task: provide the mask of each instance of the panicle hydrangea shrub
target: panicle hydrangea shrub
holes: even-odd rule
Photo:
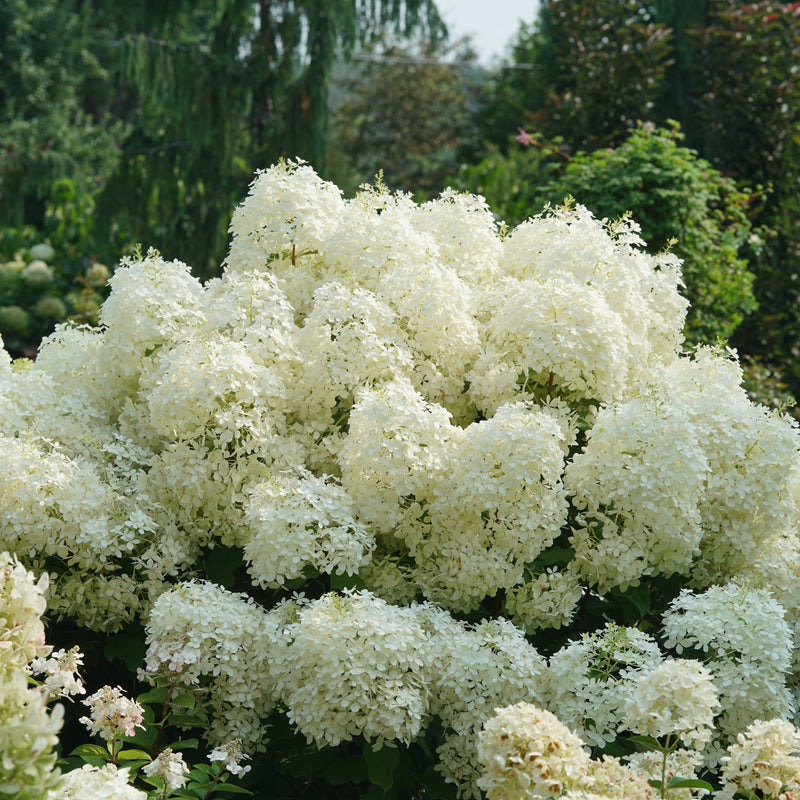
[[[276,766],[266,746],[270,726],[315,748],[396,745],[398,781],[417,757],[464,797],[479,796],[478,734],[495,707],[540,703],[598,752],[611,747],[641,678],[681,655],[704,660],[721,703],[710,745],[671,760],[669,769],[717,768],[727,746],[757,718],[792,718],[800,685],[796,648],[800,629],[797,592],[800,462],[797,424],[748,401],[736,355],[718,348],[681,349],[686,310],[678,258],[648,255],[632,220],[600,221],[579,205],[550,209],[510,231],[503,230],[482,198],[450,192],[422,204],[377,184],[348,199],[304,163],[283,162],[258,174],[231,221],[231,246],[221,275],[202,285],[184,264],[151,252],[125,260],[115,272],[97,329],[62,324],[43,344],[35,362],[13,361],[0,348],[0,547],[50,577],[49,612],[106,636],[147,627],[147,671],[159,681],[188,687],[207,723],[202,732],[216,749],[238,738],[256,773]],[[644,758],[626,765],[611,756],[589,762],[570,797],[652,797]]]

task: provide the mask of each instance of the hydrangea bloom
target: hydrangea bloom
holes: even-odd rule
[[[698,441],[697,432],[685,414],[668,403],[638,399],[600,410],[588,437],[588,443],[565,469],[566,490],[574,497],[574,506],[582,511],[572,540],[576,562],[585,578],[603,590],[616,585],[624,588],[637,582],[644,575],[687,573],[700,549],[702,534],[699,504],[704,492],[709,463]]]
[[[786,674],[790,667],[793,642],[792,633],[784,619],[784,610],[766,591],[732,583],[713,587],[698,595],[684,589],[663,616],[665,645],[680,654],[687,649],[704,654],[724,709],[717,728],[725,735],[735,734],[766,713],[775,716],[790,717],[794,710],[793,700],[785,685]]]
[[[57,788],[50,791],[46,796],[46,800],[146,800],[148,794],[128,784],[129,772],[128,768],[118,768],[111,763],[100,767],[84,764],[83,766],[65,774]]]
[[[675,735],[691,747],[701,746],[710,739],[714,716],[719,707],[718,696],[710,673],[700,662],[686,659],[670,659],[639,676],[624,707],[620,728],[656,738]]]
[[[195,686],[204,676],[209,707],[214,711],[206,736],[212,744],[220,744],[239,737],[250,748],[262,747],[264,735],[260,720],[275,707],[275,683],[270,667],[269,651],[278,637],[279,624],[274,611],[271,615],[248,598],[228,592],[212,583],[190,582],[179,586],[161,595],[153,606],[147,626],[148,649],[145,660],[147,672],[164,675],[168,680]]]
[[[181,753],[175,752],[169,747],[165,747],[154,760],[142,768],[142,772],[149,777],[159,777],[168,789],[175,789],[182,788],[186,781],[186,775],[189,771],[189,767],[185,762]]]
[[[784,792],[800,791],[800,731],[787,721],[778,719],[767,721],[755,720],[728,748],[728,755],[722,759],[722,770],[723,788],[719,794],[720,800],[727,800],[737,793],[759,792],[765,797],[774,797]]]
[[[76,694],[85,694],[85,689],[82,681],[77,674],[77,669],[83,662],[83,655],[77,645],[68,651],[61,649],[54,652],[47,658],[41,657],[34,659],[30,664],[30,670],[34,675],[45,674],[45,678],[43,684],[49,695],[58,697]]]
[[[477,741],[480,729],[495,707],[540,700],[546,676],[546,661],[526,640],[522,632],[506,619],[485,620],[472,627],[457,621],[444,611],[431,606],[423,606],[419,612],[430,637],[434,656],[431,669],[432,710],[440,719],[445,729],[445,740],[436,750],[441,762],[437,767],[447,781],[456,784],[461,797],[478,797],[477,781],[478,777]]]
[[[571,796],[571,790],[580,786],[589,767],[590,757],[581,739],[560,722],[555,715],[528,703],[520,703],[508,707],[495,709],[495,715],[485,723],[478,742],[478,757],[486,772],[477,782],[491,800],[516,800],[521,797],[557,798],[565,794]]]
[[[242,761],[250,757],[243,753],[241,749],[242,742],[238,739],[234,739],[219,746],[211,751],[208,757],[211,762],[221,762],[224,769],[236,776],[246,774],[251,768],[247,765],[242,765]]]
[[[302,470],[295,474],[278,474],[254,487],[244,508],[251,532],[245,543],[245,557],[250,564],[249,571],[261,585],[279,586],[302,575],[305,566],[312,566],[321,572],[354,574],[367,562],[375,540],[368,528],[354,518],[355,506],[342,488],[328,476],[320,478]]]
[[[604,628],[565,645],[551,657],[549,664],[546,704],[562,721],[576,731],[588,745],[602,746],[614,740],[628,700],[641,675],[658,666],[663,658],[657,644],[651,636],[635,629],[608,624]]]
[[[329,594],[299,609],[297,621],[282,630],[288,645],[273,653],[277,674],[277,687],[288,716],[308,740],[323,744],[337,744],[361,735],[379,745],[388,740],[411,741],[421,729],[428,715],[429,689],[428,685],[429,649],[427,639],[413,609],[394,607],[367,592],[342,595]]]
[[[142,727],[143,709],[140,704],[124,696],[118,687],[105,686],[91,695],[83,702],[90,710],[90,716],[79,718],[93,735],[99,734],[102,738],[108,741],[114,740],[123,735],[129,737],[135,735],[135,727]]]

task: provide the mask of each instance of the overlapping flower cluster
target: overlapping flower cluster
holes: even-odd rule
[[[495,705],[543,701],[597,747],[613,740],[638,680],[666,659],[651,636],[626,629],[598,630],[554,653],[549,667],[522,635],[569,625],[587,601],[675,576],[687,585],[664,619],[666,647],[704,652],[723,710],[714,756],[760,712],[789,718],[794,712],[792,647],[800,633],[797,605],[798,431],[788,418],[749,403],[734,354],[706,347],[688,356],[680,352],[685,311],[677,258],[647,255],[633,221],[601,222],[579,205],[547,211],[505,235],[481,198],[449,192],[422,205],[377,185],[348,200],[308,166],[288,162],[259,173],[231,222],[231,248],[222,275],[202,286],[186,265],[151,252],[118,268],[97,329],[62,327],[43,344],[35,363],[15,362],[0,352],[0,544],[40,571],[53,573],[49,608],[97,631],[115,632],[138,617],[148,624],[148,669],[198,686],[213,713],[208,730],[215,745],[239,738],[248,752],[263,745],[262,719],[280,702],[300,731],[322,746],[354,737],[410,742],[435,715],[442,722],[441,768],[466,794],[475,791],[476,733]],[[220,544],[240,558],[264,607],[200,579]],[[320,575],[352,575],[361,592],[290,597],[288,593]],[[609,760],[596,768],[610,787],[621,765]]]

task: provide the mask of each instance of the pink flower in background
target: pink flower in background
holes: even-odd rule
[[[515,137],[516,141],[520,142],[523,146],[530,146],[533,141],[533,137],[522,128],[518,128],[519,134]]]

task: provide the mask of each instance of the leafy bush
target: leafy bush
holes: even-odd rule
[[[525,705],[519,737],[565,753],[544,798],[577,788],[617,800],[648,795],[651,779],[676,800],[701,778],[720,789],[730,752],[744,765],[737,737],[758,720],[794,719],[800,667],[792,642],[800,630],[797,423],[748,400],[734,355],[702,346],[689,356],[681,351],[686,309],[676,256],[647,254],[630,222],[602,223],[581,206],[560,208],[522,223],[504,236],[482,199],[449,191],[422,206],[376,187],[348,201],[304,164],[283,163],[258,175],[235,215],[224,274],[202,286],[185,265],[152,252],[117,269],[97,329],[62,325],[43,345],[35,362],[15,364],[0,350],[0,546],[49,579],[50,642],[84,652],[89,729],[105,743],[87,743],[77,710],[66,708],[62,769],[85,779],[119,781],[123,761],[152,797],[208,797],[219,767],[189,768],[238,741],[252,769],[224,791],[245,787],[260,797],[473,797],[550,768],[543,752],[497,776],[479,760],[506,741],[490,720],[496,708]],[[796,788],[769,766],[772,790]],[[771,735],[792,742],[788,727],[772,722]]]

